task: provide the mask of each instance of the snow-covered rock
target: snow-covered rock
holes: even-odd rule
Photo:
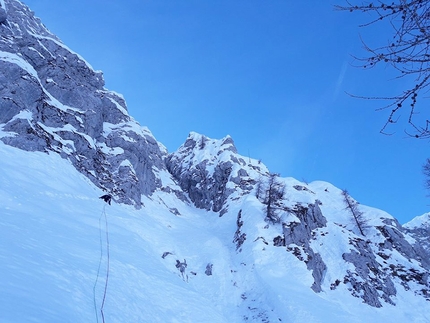
[[[0,119],[2,134],[0,139],[7,144],[29,151],[56,151],[64,158],[69,159],[78,170],[84,173],[98,186],[113,195],[117,201],[141,207],[141,194],[148,195],[161,185],[156,172],[165,169],[163,160],[165,149],[154,138],[149,130],[140,126],[128,113],[125,101],[121,96],[104,88],[104,81],[102,73],[93,69],[82,57],[72,51],[42,25],[39,19],[34,16],[30,9],[17,0],[6,0],[7,21],[0,24],[0,85],[0,100],[1,108]]]
[[[105,318],[107,322],[387,322],[394,317],[401,322],[430,322],[429,214],[417,218],[402,227],[386,212],[351,201],[364,219],[366,226],[358,230],[342,191],[326,182],[303,183],[295,179],[276,176],[261,162],[239,154],[230,135],[218,141],[192,131],[178,151],[169,154],[148,129],[139,125],[129,114],[123,97],[104,88],[103,76],[46,29],[27,7],[17,0],[0,0],[0,170],[0,257],[2,261],[0,280],[0,322],[86,322]],[[99,197],[107,192],[113,196],[112,205],[107,205]],[[274,197],[268,193],[271,183],[277,184]]]
[[[404,230],[411,236],[415,239],[414,247],[418,250],[420,250],[420,254],[422,259],[427,261],[427,269],[430,269],[430,213],[427,213],[416,217],[409,222],[403,225]]]
[[[268,169],[262,164],[255,160],[241,156],[238,154],[232,138],[228,136],[220,140],[214,140],[193,132],[191,132],[183,145],[175,152],[169,155],[166,159],[166,164],[168,169],[177,181],[182,189],[187,192],[191,200],[197,207],[216,212],[220,212],[221,215],[226,212],[225,203],[234,192],[234,196],[246,194],[252,191],[259,177],[268,175]]]

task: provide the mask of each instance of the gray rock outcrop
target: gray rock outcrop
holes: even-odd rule
[[[187,194],[196,207],[217,212],[221,215],[226,211],[222,209],[228,197],[235,191],[239,191],[243,194],[249,193],[253,188],[256,182],[255,177],[252,173],[257,173],[261,174],[267,170],[262,164],[261,168],[255,165],[251,161],[247,164],[244,159],[238,154],[232,138],[228,136],[220,140],[213,140],[199,134],[191,132],[185,142],[176,152],[169,154],[166,160],[166,167],[176,180],[180,186]]]
[[[375,227],[381,234],[383,241],[376,244],[369,240],[365,240],[357,237],[349,239],[352,247],[349,253],[343,253],[343,259],[351,264],[355,267],[355,271],[348,271],[343,280],[344,283],[350,284],[353,296],[361,297],[365,303],[375,307],[382,307],[381,299],[389,304],[395,305],[393,298],[398,293],[394,283],[395,280],[406,290],[410,290],[415,284],[422,287],[414,292],[430,300],[430,284],[428,272],[424,269],[428,267],[427,259],[423,257],[422,251],[418,246],[414,245],[407,241],[402,228],[395,219],[383,219],[384,225]],[[410,266],[395,262],[388,262],[392,257],[393,251],[397,252],[404,257]],[[421,266],[412,265],[419,262]]]
[[[284,242],[287,247],[287,250],[292,251],[299,259],[304,260],[309,271],[311,269],[314,282],[311,288],[316,292],[322,291],[321,286],[327,267],[319,253],[314,252],[309,242],[313,239],[315,229],[326,227],[327,221],[317,203],[314,204],[309,204],[307,208],[299,204],[293,209],[289,211],[295,215],[299,222],[283,223]]]
[[[70,160],[77,169],[90,178],[93,183],[113,195],[116,201],[141,207],[141,194],[149,195],[161,184],[155,173],[157,169],[164,169],[163,157],[165,153],[149,131],[141,126],[129,116],[124,99],[119,95],[104,88],[104,81],[102,73],[93,69],[84,59],[65,46],[55,35],[51,34],[26,6],[16,0],[5,0],[6,8],[0,8],[0,32],[2,36],[0,40],[0,128],[2,132],[0,140],[7,144],[29,151],[55,152]]]
[[[421,216],[417,217],[409,223],[405,224],[402,228],[405,233],[411,236],[415,239],[414,248],[415,253],[418,254],[419,259],[425,268],[430,269],[430,212]]]
[[[389,275],[388,275],[382,270],[382,266],[376,261],[376,257],[370,245],[370,241],[366,241],[359,238],[351,240],[350,244],[356,248],[349,253],[343,254],[343,259],[348,262],[352,263],[355,267],[355,271],[348,271],[347,275],[344,278],[343,282],[351,284],[353,296],[362,297],[364,302],[375,307],[383,307],[379,299],[381,292],[381,296],[387,303],[394,304],[390,298],[392,296],[396,295],[396,289]]]

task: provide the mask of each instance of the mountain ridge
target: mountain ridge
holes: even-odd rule
[[[160,184],[152,170],[153,165],[162,170],[164,166],[162,159],[165,152],[147,128],[142,128],[128,113],[124,98],[116,93],[105,89],[102,73],[96,71],[81,57],[73,52],[45,28],[29,9],[18,1],[7,1],[7,20],[0,25],[3,40],[0,44],[0,63],[2,67],[0,77],[7,86],[0,91],[4,112],[0,120],[4,134],[1,140],[10,145],[32,151],[55,151],[72,162],[76,168],[84,171],[91,180],[106,191],[112,193],[119,202],[130,204],[140,207],[140,196],[154,191]]]

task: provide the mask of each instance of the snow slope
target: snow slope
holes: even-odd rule
[[[413,229],[421,227],[430,227],[430,213],[425,213],[424,215],[418,216],[414,218],[410,221],[404,225],[404,227],[409,229]]]
[[[103,313],[106,322],[383,322],[395,316],[398,322],[429,322],[429,302],[400,290],[398,306],[371,307],[352,297],[346,289],[316,294],[310,288],[312,277],[305,265],[285,249],[265,244],[260,240],[244,244],[243,251],[239,253],[232,242],[235,218],[224,215],[221,219],[217,214],[197,209],[160,190],[144,200],[145,206],[140,211],[130,206],[114,203],[110,206],[97,197],[104,194],[67,161],[54,154],[27,152],[0,143],[1,160],[0,187],[0,254],[2,266],[0,278],[0,322],[102,322],[101,314],[106,278],[108,278]],[[250,241],[259,235],[266,224],[261,216],[255,216],[256,198],[249,197],[238,203],[232,213],[242,209]],[[185,259],[188,265],[183,278],[174,263]],[[205,274],[208,264],[213,264],[211,276]],[[175,208],[181,215],[175,215],[170,211]],[[315,183],[314,190],[322,183]],[[338,243],[334,236],[332,244]]]
[[[175,271],[175,267],[169,268],[163,265],[162,249],[173,246],[171,241],[159,241],[160,231],[164,237],[172,226],[168,219],[156,221],[153,214],[118,205],[109,206],[97,197],[103,193],[91,184],[66,161],[57,156],[40,153],[29,153],[8,147],[0,143],[1,156],[0,195],[2,201],[0,227],[0,254],[2,266],[0,278],[0,322],[85,322],[96,321],[94,302],[99,310],[103,297],[107,263],[107,250],[103,212],[107,214],[109,234],[109,283],[106,297],[105,312],[106,320],[110,322],[193,322],[226,321],[219,310],[213,309],[210,300],[197,293],[184,282]],[[99,279],[97,273],[101,252],[103,251]]]

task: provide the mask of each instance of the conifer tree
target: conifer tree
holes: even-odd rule
[[[285,194],[285,185],[278,180],[279,174],[271,173],[270,172],[268,181],[265,186],[261,179],[257,184],[257,190],[256,195],[265,206],[265,220],[272,223],[280,223],[279,211],[281,208],[281,204]]]
[[[359,210],[358,207],[359,203],[356,201],[351,197],[346,189],[342,190],[342,192],[344,199],[344,201],[346,205],[346,209],[350,212],[353,218],[353,221],[357,227],[361,235],[365,236],[365,230],[367,229],[368,225],[367,220],[364,216],[364,213]]]

